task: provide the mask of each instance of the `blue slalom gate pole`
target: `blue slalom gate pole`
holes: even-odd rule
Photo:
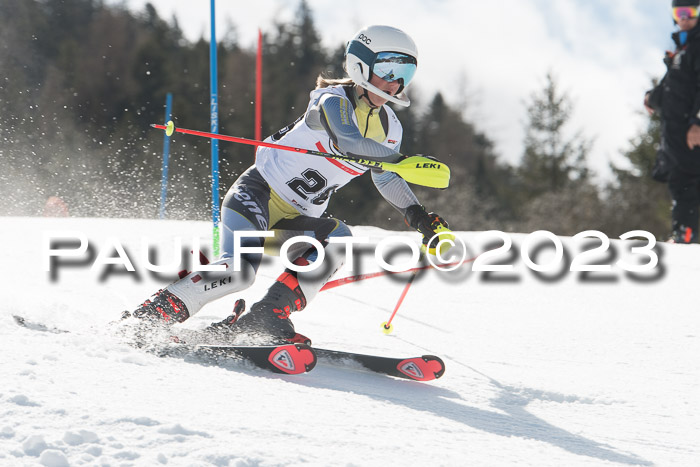
[[[217,90],[218,86],[217,77],[217,48],[215,28],[215,0],[211,0],[211,20],[210,59],[210,107],[211,133],[218,133],[218,105]],[[219,171],[218,140],[212,138],[211,143],[211,160],[212,182],[212,210],[213,232],[213,244],[212,246],[214,258],[218,258],[219,254],[220,232],[219,221],[220,217],[219,194]]]
[[[167,197],[168,175],[169,153],[170,140],[170,136],[164,133],[163,152],[162,174],[161,185],[161,194],[159,218],[164,219],[166,215],[166,203]],[[172,108],[172,93],[167,93],[166,99],[165,122],[171,121],[172,117],[171,106]]]

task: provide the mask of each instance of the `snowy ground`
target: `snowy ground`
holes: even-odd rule
[[[107,323],[135,306],[163,284],[146,271],[139,256],[143,234],[162,247],[162,258],[169,258],[174,235],[209,237],[206,223],[132,220],[0,218],[2,247],[0,331],[0,465],[300,465],[652,465],[695,466],[700,458],[700,305],[700,246],[660,245],[660,265],[640,280],[614,266],[611,272],[583,275],[565,270],[556,276],[536,277],[517,254],[499,258],[516,265],[514,272],[489,274],[473,272],[442,274],[432,271],[415,281],[396,320],[394,334],[385,337],[380,329],[400,294],[407,276],[377,278],[323,292],[309,308],[293,316],[297,329],[312,338],[316,346],[397,356],[439,355],[446,361],[446,376],[432,383],[417,383],[320,363],[310,375],[278,375],[234,363],[221,367],[147,354],[121,343],[107,331]],[[98,254],[111,236],[121,242],[139,274],[105,274],[104,266],[91,271],[90,264],[60,268],[54,280],[43,269],[42,240],[47,231],[83,231]],[[228,315],[233,301],[226,298],[209,305],[185,325],[197,328]],[[280,270],[276,261],[264,265],[255,286],[241,295],[253,304]],[[10,317],[14,314],[72,331],[60,334],[22,329]],[[597,257],[598,262],[610,264],[629,255],[620,241],[613,241],[614,253]],[[484,240],[475,233],[459,234],[476,252],[485,250]],[[353,232],[377,240],[394,233],[359,226]],[[566,237],[564,250],[572,257],[580,250]],[[511,235],[517,246],[526,236]]]

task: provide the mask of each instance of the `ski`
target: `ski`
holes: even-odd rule
[[[234,360],[248,361],[258,367],[278,373],[287,374],[299,374],[311,371],[316,364],[317,360],[314,349],[305,344],[259,345],[216,345],[187,343],[173,336],[166,347],[156,346],[153,350],[158,356],[185,357],[194,355],[217,359],[222,358]],[[16,324],[29,330],[53,333],[69,333],[70,331],[49,326],[17,315],[12,315]],[[136,347],[147,347],[145,342],[137,342]]]
[[[256,346],[212,345],[197,345],[193,348],[195,353],[203,353],[209,356],[232,358],[248,361],[259,367],[278,373],[287,374],[300,374],[309,372],[315,367],[317,360],[315,350],[305,344],[286,344],[284,345]]]
[[[395,377],[417,381],[430,381],[441,377],[445,371],[445,364],[439,357],[431,355],[407,358],[396,358],[317,348],[301,343],[274,345],[235,345],[202,343],[203,339],[215,337],[210,334],[204,334],[200,331],[189,331],[183,336],[170,336],[170,341],[164,346],[157,346],[151,350],[160,356],[182,357],[197,356],[218,359],[247,361],[258,367],[277,373],[286,374],[300,374],[310,372],[319,361],[337,365],[358,364],[370,371]],[[26,319],[13,314],[14,321],[20,326],[35,331],[55,333],[69,333],[69,331]],[[148,347],[147,340],[134,343],[137,347]]]
[[[424,355],[419,357],[405,358],[396,358],[371,355],[317,348],[314,348],[318,360],[336,364],[342,364],[348,362],[358,363],[370,371],[396,377],[418,381],[430,381],[441,377],[445,370],[445,364],[439,357],[431,355]]]

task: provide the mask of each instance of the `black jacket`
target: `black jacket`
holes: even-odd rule
[[[664,77],[657,87],[650,91],[649,98],[649,105],[656,111],[660,113],[662,126],[663,149],[673,161],[683,170],[694,173],[700,173],[700,147],[691,151],[687,145],[687,132],[691,124],[700,124],[700,22],[696,27],[689,31],[685,45],[680,44],[680,32],[675,32],[672,37],[677,46],[675,53],[668,53],[665,59],[667,71]]]

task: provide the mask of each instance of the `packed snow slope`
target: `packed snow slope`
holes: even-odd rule
[[[160,265],[174,258],[175,236],[190,244],[192,236],[211,239],[209,223],[141,220],[0,218],[2,247],[0,275],[0,465],[214,465],[218,466],[279,465],[520,465],[555,466],[644,465],[695,466],[700,458],[700,246],[658,245],[659,264],[649,273],[632,274],[622,271],[615,262],[645,263],[644,255],[631,255],[628,241],[613,240],[609,251],[586,258],[586,264],[612,264],[610,272],[570,272],[566,262],[601,243],[596,240],[586,247],[571,238],[563,238],[565,260],[562,269],[536,275],[520,256],[527,234],[509,235],[514,244],[510,251],[493,257],[491,263],[514,264],[512,272],[474,272],[470,262],[453,273],[426,272],[414,282],[387,337],[381,331],[409,277],[405,274],[380,277],[324,291],[305,311],[291,315],[298,331],[312,338],[318,347],[404,357],[434,354],[446,360],[446,374],[431,384],[400,380],[358,369],[320,363],[311,373],[297,376],[279,375],[236,362],[216,366],[192,359],[162,358],[128,346],[111,333],[109,323],[167,283],[166,274],[158,276],[144,269],[142,237],[157,247]],[[91,247],[70,266],[53,264],[52,272],[45,272],[47,234],[58,231],[85,235]],[[226,297],[207,306],[182,327],[201,328],[228,315],[236,297]],[[256,284],[240,296],[252,305],[282,269],[278,258],[262,265]],[[491,234],[459,232],[473,254],[503,243]],[[390,235],[402,235],[418,243],[418,234],[355,226],[353,233],[376,242]],[[71,332],[42,332],[15,325],[13,314]],[[136,270],[130,274],[121,266],[105,267],[119,243]],[[537,263],[546,264],[554,251],[553,247],[527,247]],[[353,273],[377,270],[372,255],[366,256]]]

